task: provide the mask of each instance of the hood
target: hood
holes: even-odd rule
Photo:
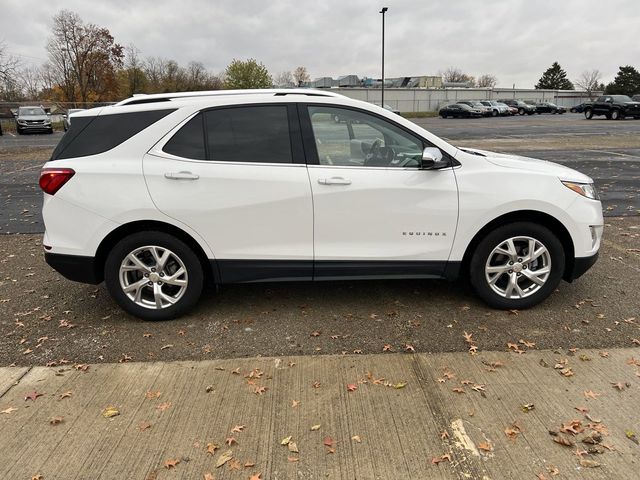
[[[504,154],[476,149],[464,147],[463,151],[475,152],[484,156],[487,161],[495,165],[503,167],[543,173],[550,175],[557,176],[560,180],[571,181],[579,183],[593,183],[592,179],[586,175],[580,172],[556,163],[547,161],[518,155]]]
[[[48,120],[50,117],[46,115],[21,115],[16,118],[20,120],[37,121]]]

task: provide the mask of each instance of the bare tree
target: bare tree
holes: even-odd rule
[[[14,99],[17,93],[17,81],[16,74],[20,63],[18,59],[8,54],[4,42],[0,42],[0,97],[5,97],[5,99]]]
[[[299,66],[294,70],[293,75],[294,81],[295,79],[296,86],[300,87],[305,83],[310,81],[310,77],[305,66]]]
[[[123,78],[124,82],[122,94],[123,93],[125,97],[129,97],[136,93],[140,93],[144,91],[146,86],[146,77],[142,68],[142,62],[140,59],[140,50],[131,42],[125,49],[125,53],[124,68],[120,74]]]
[[[483,74],[478,78],[477,83],[477,87],[484,88],[494,88],[497,84],[497,79],[498,78],[493,75],[489,74]]]
[[[42,73],[40,68],[33,66],[28,66],[19,70],[17,75],[20,81],[25,97],[30,100],[35,100],[39,98],[42,88]]]
[[[297,82],[295,81],[293,76],[290,71],[284,71],[274,76],[274,86],[288,88],[297,86]]]
[[[475,79],[473,76],[466,74],[460,69],[456,67],[448,67],[445,71],[441,73],[442,78],[444,83],[465,83],[471,86],[475,86]]]
[[[585,91],[590,99],[593,99],[594,95],[594,92],[600,90],[600,86],[601,74],[598,69],[593,69],[595,70],[584,71],[578,79],[574,81],[574,84]]]
[[[62,10],[53,17],[52,37],[48,40],[47,49],[51,66],[66,100],[73,102],[79,101],[84,103],[111,99],[117,95],[118,86],[116,79],[116,71],[122,67],[122,61],[124,54],[123,48],[115,42],[108,29],[92,24],[84,24],[81,18],[77,14],[67,10]]]

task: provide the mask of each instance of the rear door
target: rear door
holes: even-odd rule
[[[308,167],[313,197],[314,219],[315,278],[429,277],[440,276],[444,272],[455,235],[458,213],[458,194],[453,168],[429,171],[420,169],[423,148],[428,145],[424,140],[384,118],[362,110],[324,105],[300,106],[306,149],[310,162]]]
[[[221,281],[225,283],[264,280],[312,279],[313,233],[311,192],[305,162],[295,104],[279,104],[247,105],[210,109],[196,113],[177,127],[144,157],[144,173],[152,199],[160,211],[195,230],[207,241],[216,258]]]

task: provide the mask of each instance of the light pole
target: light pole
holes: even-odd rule
[[[382,15],[382,79],[381,102],[381,107],[384,108],[384,85],[385,81],[384,64],[384,57],[385,23],[385,14],[388,10],[388,7],[383,7],[379,13],[383,14]]]

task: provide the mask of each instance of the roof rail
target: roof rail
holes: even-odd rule
[[[343,97],[340,94],[328,91],[302,88],[295,88],[293,89],[261,89],[227,90],[201,91],[153,94],[136,94],[132,97],[117,103],[113,106],[120,106],[131,105],[169,101],[175,99],[216,96],[249,95],[272,95],[276,96],[295,95],[299,95],[329,97]]]

